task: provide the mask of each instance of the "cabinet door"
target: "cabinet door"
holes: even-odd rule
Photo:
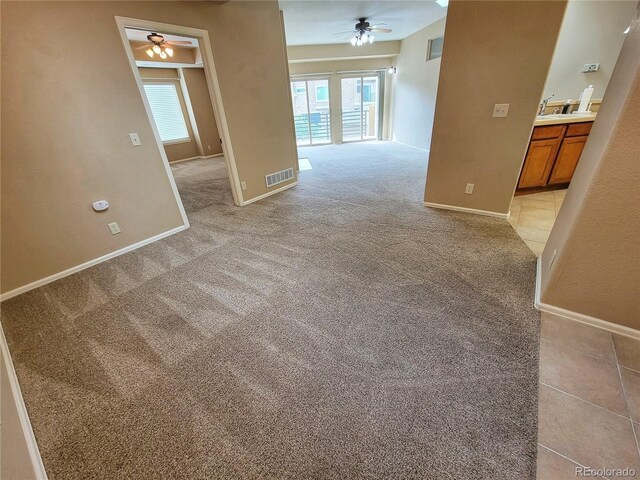
[[[589,136],[566,137],[563,141],[555,163],[548,183],[551,185],[558,184],[567,183],[571,181],[573,175],[588,137]]]
[[[530,142],[529,148],[526,156],[518,185],[518,188],[524,188],[545,186],[549,177],[561,140],[562,139],[552,139],[548,140],[534,140]]]

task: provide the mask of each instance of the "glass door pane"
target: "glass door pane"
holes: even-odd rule
[[[312,145],[331,143],[330,117],[329,86],[329,82],[326,78],[321,80],[307,80],[307,94],[309,110],[309,127]]]
[[[342,140],[347,141],[362,140],[362,78],[341,78],[342,109]]]
[[[369,76],[362,79],[362,92],[363,130],[363,139],[378,139],[379,106],[379,76]]]
[[[291,93],[293,104],[294,122],[297,145],[311,145],[311,138],[309,124],[309,108],[307,92],[306,81],[302,80],[303,81],[291,81]]]

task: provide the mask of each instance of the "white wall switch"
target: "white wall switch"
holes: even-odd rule
[[[119,234],[121,231],[117,222],[112,222],[114,223],[109,223],[108,226],[110,230],[113,235]]]
[[[466,183],[465,194],[473,194],[474,184],[468,183],[467,185]]]
[[[207,145],[209,151],[210,150],[212,149],[211,145]]]
[[[247,189],[247,186],[245,181],[242,181],[241,183],[241,187],[243,191]]]
[[[582,69],[582,73],[586,73],[597,72],[599,69],[599,63],[594,63],[590,64],[584,64]]]
[[[495,104],[494,107],[493,113],[493,117],[507,117],[508,113],[509,105],[511,104]]]
[[[107,210],[109,207],[108,201],[104,200],[95,201],[92,205],[94,211],[98,212]]]
[[[136,133],[130,133],[129,135],[131,142],[133,146],[140,146],[141,144],[141,142],[138,134]]]

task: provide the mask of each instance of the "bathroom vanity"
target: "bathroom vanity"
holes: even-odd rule
[[[536,119],[515,195],[522,195],[547,190],[566,188],[570,182],[583,150],[595,118],[595,114],[585,115],[565,114],[567,115],[550,115],[540,116]]]

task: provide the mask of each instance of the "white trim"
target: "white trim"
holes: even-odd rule
[[[204,152],[201,138],[199,128],[197,124],[189,91],[182,68],[178,68],[177,70],[179,77],[179,82],[188,116],[196,145],[199,155],[204,155]]]
[[[129,61],[139,92],[141,98],[143,102],[152,131],[167,175],[184,225],[187,227],[190,225],[169,164],[167,156],[156,125],[153,116],[140,73],[136,64],[132,49],[126,34],[125,28],[128,26],[134,26],[126,22],[124,18],[115,16],[116,22],[124,47],[125,53]]]
[[[186,143],[189,143],[193,140],[189,137],[184,137],[186,138],[174,139],[175,140],[162,141],[163,145],[170,145]]]
[[[19,420],[28,450],[32,468],[38,480],[46,480],[47,476],[37,443],[20,388],[3,330],[0,323],[0,348],[4,363],[8,376],[9,386],[15,407],[18,413]]]
[[[296,186],[298,183],[297,181],[294,182],[281,187],[274,190],[250,199],[245,201],[244,200],[243,206],[246,205],[250,204],[268,197],[272,195],[283,191],[292,187]]]
[[[80,271],[110,259],[139,248],[143,246],[182,231],[189,227],[182,225],[167,231],[138,242],[115,251],[73,267],[41,279],[7,292],[0,295],[0,302],[47,284]]]
[[[565,318],[571,320],[588,325],[613,333],[629,337],[640,341],[640,331],[629,327],[617,324],[594,317],[564,309],[556,306],[547,304],[540,301],[541,293],[541,270],[542,266],[541,257],[537,260],[535,293],[534,304],[535,308],[541,311],[560,316]]]
[[[225,154],[223,153],[218,153],[220,154],[216,154],[207,156],[200,156],[188,157],[188,158],[171,161],[169,162],[170,164],[171,165],[184,162],[201,159],[208,159],[222,156]]]
[[[115,19],[138,86],[150,120],[151,125],[160,147],[159,136],[151,115],[143,88],[137,65],[127,38],[125,28],[134,28],[196,38],[199,45],[212,106],[218,129],[221,138],[235,205],[243,206],[243,197],[232,144],[215,64],[208,30],[124,17],[116,16]],[[185,211],[178,193],[167,159],[165,166],[177,199],[181,213]],[[161,155],[166,161],[166,155],[161,147]],[[186,225],[189,225],[185,212],[183,216]]]
[[[474,214],[502,218],[506,219],[509,217],[509,213],[501,213],[468,208],[449,205],[440,204],[429,202],[423,202],[423,205],[427,207],[437,208],[441,209],[457,211]]]

